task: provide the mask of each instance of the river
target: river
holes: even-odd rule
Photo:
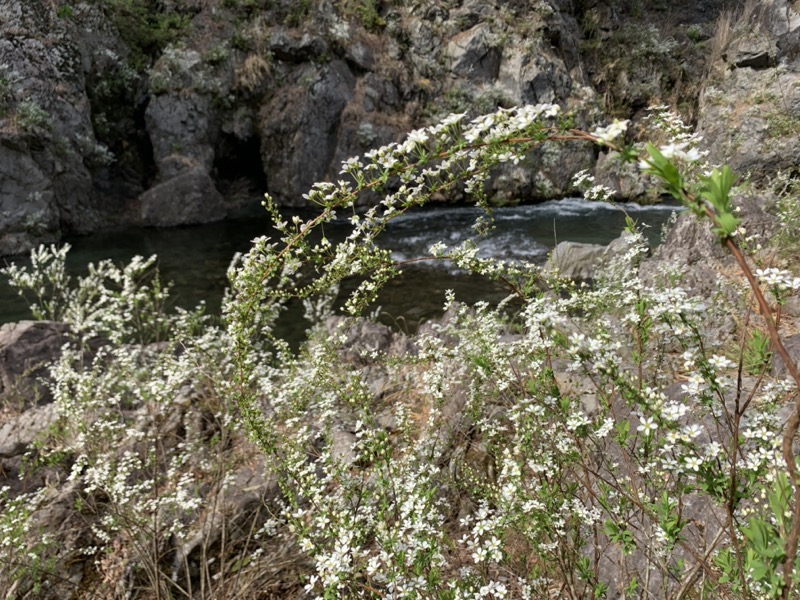
[[[157,255],[162,280],[174,282],[175,303],[188,308],[202,299],[206,301],[209,311],[217,313],[226,283],[226,271],[235,253],[246,251],[254,237],[271,233],[269,218],[259,213],[208,225],[166,229],[134,228],[64,240],[72,245],[67,265],[72,273],[80,274],[88,263],[108,258],[121,263],[136,255]],[[555,243],[566,240],[605,244],[619,235],[624,226],[625,216],[616,206],[579,199],[567,199],[531,205],[499,208],[494,211],[495,230],[478,244],[482,256],[543,263]],[[446,289],[454,289],[457,297],[466,300],[499,299],[504,292],[456,271],[446,264],[423,263],[405,268],[403,279],[387,287],[380,300],[384,320],[402,327],[409,327],[440,312]],[[476,208],[446,206],[418,210],[391,222],[383,241],[398,261],[427,255],[429,246],[439,240],[453,246],[472,234],[471,226],[481,211]],[[624,211],[644,226],[652,245],[659,244],[662,227],[675,210],[675,206],[623,204]],[[26,304],[3,280],[0,284],[0,324],[30,317]],[[326,235],[334,241],[347,235],[350,224],[343,220],[326,227]]]

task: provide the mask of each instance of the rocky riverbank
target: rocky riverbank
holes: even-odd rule
[[[759,177],[797,164],[796,105],[798,15],[790,3],[777,0],[726,13],[721,1],[663,3],[560,1],[491,5],[476,1],[391,3],[368,0],[301,2],[230,0],[158,4],[104,0],[56,3],[43,0],[0,0],[0,254],[19,253],[68,233],[83,233],[122,224],[168,226],[212,221],[268,190],[282,205],[299,206],[313,181],[338,178],[340,161],[400,138],[406,132],[452,112],[482,113],[500,106],[553,101],[575,114],[576,125],[591,126],[615,117],[639,120],[648,104],[667,102],[696,120],[716,159],[732,159],[735,167]],[[501,202],[555,198],[574,193],[570,176],[587,167],[627,198],[642,193],[614,160],[583,144],[538,150],[528,162],[502,169],[492,178],[490,194]]]
[[[151,597],[168,594],[189,598],[301,598],[317,567],[287,515],[288,482],[264,456],[264,441],[247,437],[240,408],[231,403],[229,349],[224,332],[211,328],[197,332],[190,319],[178,317],[175,337],[145,345],[110,341],[124,331],[116,328],[88,341],[62,322],[24,322],[0,327],[0,397],[4,409],[0,431],[0,481],[4,510],[0,515],[3,539],[0,589],[13,598]],[[537,363],[528,363],[527,346],[540,335],[535,328],[523,332],[500,323],[488,327],[486,308],[467,309],[455,303],[444,317],[409,335],[366,320],[330,317],[318,326],[287,381],[275,363],[276,389],[260,393],[265,420],[280,409],[294,389],[306,388],[311,397],[338,398],[336,407],[317,412],[313,403],[292,423],[279,422],[279,431],[299,424],[312,442],[297,459],[321,469],[336,465],[336,485],[327,482],[331,494],[369,465],[361,448],[364,420],[396,450],[401,463],[405,436],[412,435],[414,447],[438,448],[437,462],[428,468],[441,475],[433,493],[446,500],[443,516],[448,532],[477,510],[480,486],[495,486],[505,475],[490,434],[518,405],[504,399],[508,386],[523,385],[523,397],[535,391]],[[611,282],[658,279],[673,271],[666,293],[675,294],[677,281],[704,306],[702,339],[713,349],[739,344],[743,326],[726,307],[743,308],[740,276],[705,225],[684,214],[656,255],[641,261],[642,253],[627,254],[632,240],[624,236],[587,263],[583,252],[564,251],[551,262],[565,275]],[[553,345],[547,350],[548,394],[570,401],[586,424],[610,411],[622,422],[641,420],[622,397],[610,396],[589,369],[575,368],[572,356]],[[687,400],[686,380],[663,366],[681,364],[681,348],[656,345],[647,377],[674,404]],[[606,310],[601,318],[585,321],[578,314],[552,321],[562,340],[578,338],[593,324],[623,336],[629,327],[617,308],[585,305],[580,310]],[[739,198],[745,228],[765,240],[775,236],[779,222],[761,208],[766,196]],[[700,524],[719,508],[700,495],[688,494],[682,509],[688,522]],[[503,383],[487,377],[489,365],[499,354],[509,361],[511,380]],[[622,576],[612,550],[596,575],[613,586]],[[682,535],[696,545],[717,544],[710,528],[688,526]],[[548,292],[529,316],[544,325],[558,294]],[[622,347],[615,368],[636,372],[634,347]],[[626,569],[650,571],[647,553],[639,548],[630,555]],[[783,308],[783,327],[793,330],[800,311],[794,298]],[[738,387],[756,392],[772,375],[745,376]],[[786,339],[794,360],[800,357],[798,334]],[[700,423],[709,436],[718,423],[707,415]],[[648,527],[647,513],[629,517],[638,527]],[[784,376],[782,362],[773,358],[772,376]],[[647,585],[670,585],[654,572]],[[543,449],[562,425],[547,430]],[[593,539],[599,554],[608,541]],[[498,580],[510,586],[513,579],[501,575]],[[681,558],[694,566],[691,551]],[[363,489],[379,486],[368,478]],[[772,248],[759,256],[775,257]]]

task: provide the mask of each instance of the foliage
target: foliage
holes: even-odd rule
[[[50,114],[37,103],[32,100],[26,100],[18,104],[16,108],[14,117],[17,125],[20,129],[26,132],[36,132],[45,131],[50,129]]]
[[[343,15],[352,15],[356,16],[364,28],[370,31],[377,31],[383,28],[386,24],[385,20],[381,17],[379,9],[380,7],[378,0],[343,0],[340,4],[340,9]]]
[[[143,344],[161,341],[167,336],[174,318],[166,313],[169,287],[162,287],[157,274],[152,272],[156,256],[146,259],[136,257],[122,269],[109,260],[89,265],[89,274],[80,278],[74,286],[66,268],[66,257],[71,247],[67,244],[58,249],[41,247],[32,252],[30,269],[12,263],[1,271],[29,302],[32,314],[38,319],[68,322],[79,336],[85,339],[102,336],[117,344],[136,342]]]
[[[308,17],[312,8],[312,0],[299,0],[296,2],[291,3],[292,8],[286,16],[284,21],[286,25],[296,27],[302,25],[303,23]]]
[[[260,449],[278,488],[262,532],[237,546],[237,564],[258,562],[270,540],[299,548],[311,561],[304,578],[305,592],[317,598],[593,598],[622,596],[763,598],[796,597],[797,469],[791,446],[800,421],[795,407],[782,435],[786,398],[798,395],[796,367],[787,363],[792,379],[773,379],[762,370],[746,373],[766,338],[774,353],[786,354],[763,294],[768,290],[781,301],[800,291],[800,278],[775,268],[750,269],[738,243],[741,230],[730,196],[735,178],[727,167],[703,168],[695,139],[680,126],[663,146],[626,147],[618,143],[628,124],[618,121],[590,133],[574,129],[553,104],[504,109],[470,120],[460,113],[342,165],[340,182],[316,184],[305,197],[322,209],[312,219],[286,221],[267,197],[279,239],[261,238],[231,266],[222,326],[216,328],[196,314],[165,315],[161,287],[139,279],[150,264],[140,259],[124,269],[102,264],[71,288],[62,269],[66,251],[38,250],[30,270],[6,269],[14,285],[33,294],[39,315],[69,320],[78,335],[51,369],[51,386],[65,427],[39,448],[63,457],[94,529],[89,554],[106,563],[122,543],[143,575],[138,583],[159,597],[192,595],[192,578],[175,575],[169,553],[181,553],[203,508],[203,489],[221,487],[232,467],[221,458],[242,427]],[[461,304],[448,293],[445,317],[399,348],[374,348],[356,333],[382,286],[403,269],[377,241],[392,219],[458,185],[485,207],[484,183],[494,167],[523,159],[533,147],[568,140],[599,144],[640,162],[641,169],[710,226],[742,270],[727,300],[694,297],[677,284],[683,266],[665,266],[648,279],[637,276],[647,250],[631,220],[624,248],[589,287],[560,280],[527,263],[484,259],[471,239],[455,247],[435,243],[427,257],[507,285],[510,296],[498,306]],[[168,425],[174,404],[198,402],[215,415],[215,439],[185,434],[185,440]],[[299,351],[276,336],[274,327],[290,300],[303,300],[313,326]],[[747,323],[730,339],[709,333],[722,315],[747,311],[744,280],[761,308],[766,335]],[[344,212],[353,226],[348,238],[335,246],[324,235],[326,224]],[[360,214],[353,209],[359,193],[381,193],[382,201]],[[355,277],[360,282],[353,293],[336,301],[340,282]],[[1,547],[19,547],[26,534],[8,531]],[[233,577],[222,561],[212,590]],[[475,237],[492,226],[489,210],[475,225]],[[352,316],[325,320],[336,303]],[[185,400],[188,390],[203,390],[203,400]],[[662,114],[665,131],[677,124]]]
[[[151,0],[97,0],[107,7],[113,18],[121,35],[133,52],[131,61],[133,69],[139,72],[149,67],[166,46],[177,40],[189,22],[189,13],[166,9],[162,3]]]

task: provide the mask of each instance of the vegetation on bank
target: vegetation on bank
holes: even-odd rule
[[[29,453],[21,481],[4,489],[0,517],[0,571],[6,595],[21,597],[257,598],[264,597],[371,598],[544,598],[548,597],[785,598],[800,596],[797,557],[800,489],[794,447],[798,424],[798,375],[780,340],[790,323],[780,307],[800,290],[800,278],[765,261],[785,248],[758,249],[731,203],[735,176],[726,168],[705,166],[698,139],[673,115],[658,109],[652,119],[670,140],[657,147],[624,145],[625,121],[590,132],[576,130],[554,104],[503,109],[470,121],[461,113],[342,165],[341,182],[316,184],[307,197],[322,208],[314,219],[285,221],[267,199],[278,236],[259,238],[232,266],[222,322],[216,326],[202,311],[165,311],[168,290],[145,276],[151,263],[140,259],[123,268],[102,262],[74,285],[64,274],[64,250],[38,249],[31,268],[4,270],[41,317],[68,321],[73,334],[49,374],[58,420]],[[662,264],[646,278],[638,276],[647,251],[632,221],[626,251],[589,287],[545,275],[534,265],[483,259],[472,240],[455,247],[436,243],[426,260],[443,260],[507,286],[510,296],[499,306],[467,306],[447,297],[448,318],[398,347],[373,346],[352,337],[382,286],[403,269],[376,242],[390,220],[452,186],[462,186],[484,207],[483,183],[497,164],[519,161],[531,148],[575,139],[617,151],[705,222],[738,265],[712,296],[696,297],[679,284],[688,264]],[[272,330],[290,301],[303,301],[310,324],[309,340],[295,351]],[[338,245],[309,235],[342,214],[351,214],[352,234]],[[351,318],[329,319],[340,281],[353,276],[362,282],[342,304]],[[790,197],[779,212],[784,232],[797,232],[796,198]],[[260,496],[244,517],[232,507],[255,479]],[[362,214],[352,210],[359,192],[380,192],[383,200]],[[770,376],[771,354],[784,356],[789,378]],[[488,208],[474,235],[492,225]],[[603,197],[603,187],[590,184],[589,195]]]

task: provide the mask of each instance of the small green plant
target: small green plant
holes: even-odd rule
[[[786,172],[777,174],[774,180],[773,190],[777,194],[776,213],[780,221],[781,226],[773,239],[773,245],[784,258],[797,257],[797,250],[800,246],[800,202],[797,201],[800,194],[800,181]]]
[[[380,15],[378,8],[378,0],[359,0],[355,10],[360,19],[363,26],[369,31],[377,31],[385,27],[386,23],[384,19]]]
[[[231,38],[231,45],[233,48],[242,52],[249,52],[253,47],[253,40],[246,32],[242,31],[236,31]]]
[[[66,19],[73,19],[75,16],[75,12],[73,7],[69,4],[62,4],[57,7],[56,14],[59,18]]]
[[[291,3],[292,8],[286,16],[284,21],[286,25],[293,27],[297,27],[303,24],[308,17],[313,4],[313,0],[299,0]]]
[[[97,0],[107,6],[121,35],[134,52],[130,64],[136,72],[141,72],[152,64],[155,58],[170,44],[178,40],[189,21],[190,13],[165,8],[160,4],[154,4],[145,0]]]
[[[746,343],[743,360],[745,369],[748,374],[755,375],[761,375],[769,368],[772,354],[770,351],[770,340],[768,334],[756,329],[752,331]]]
[[[32,100],[22,101],[16,108],[15,113],[15,121],[17,125],[22,131],[29,132],[37,132],[48,131],[50,128],[50,114],[36,102]]]
[[[206,52],[203,56],[203,60],[210,66],[218,66],[224,63],[229,58],[229,52],[225,44],[218,44]]]
[[[800,119],[782,111],[769,113],[765,117],[768,127],[768,132],[770,137],[781,138],[795,136],[800,132]]]
[[[696,44],[700,42],[704,38],[703,30],[701,26],[696,24],[692,24],[687,28],[686,33],[689,40]]]

